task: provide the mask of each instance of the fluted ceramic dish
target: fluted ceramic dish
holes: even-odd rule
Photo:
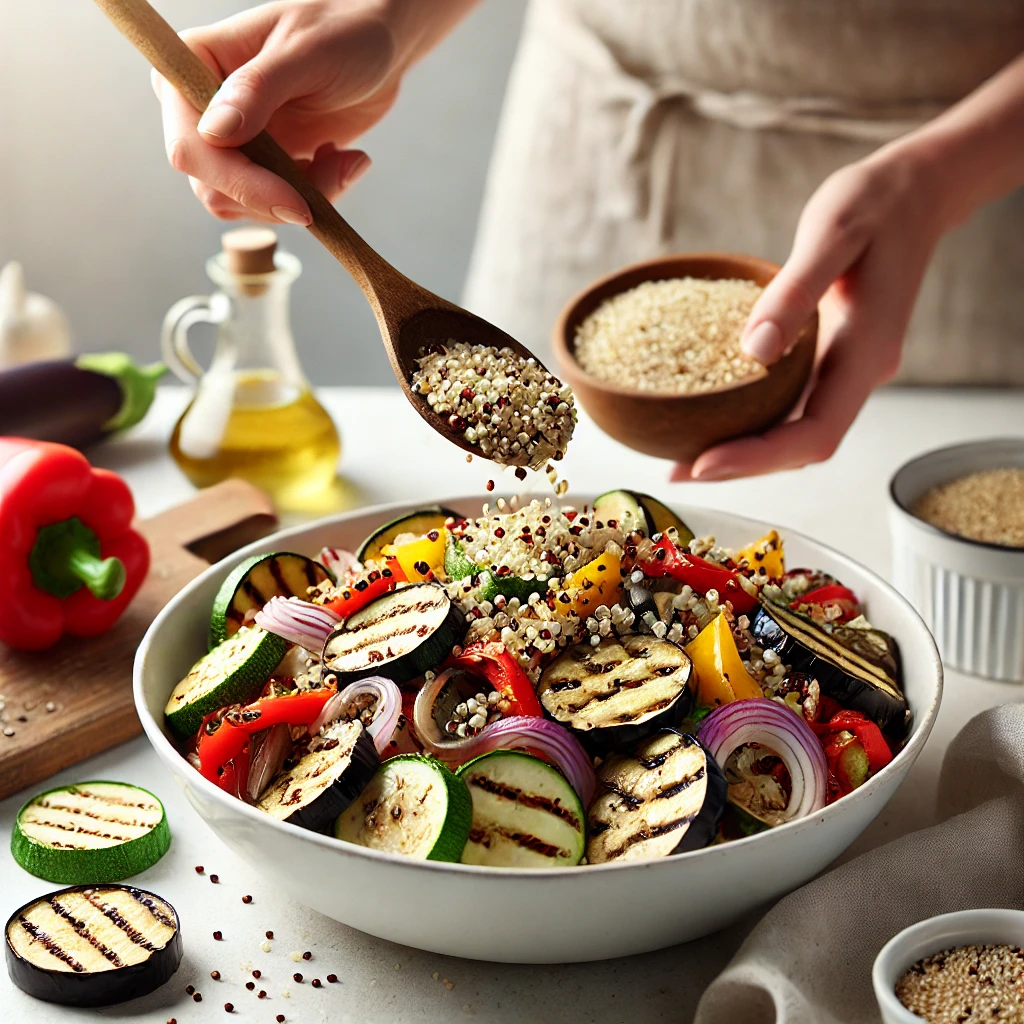
[[[932,630],[945,665],[963,672],[1000,681],[1024,683],[1024,550],[976,541],[949,534],[914,516],[910,511],[917,499],[934,486],[980,471],[1002,468],[1024,468],[1024,438],[1009,438],[988,440],[939,449],[913,459],[896,472],[890,484],[890,519],[893,542],[893,578],[895,586],[912,602]]]
[[[947,913],[926,919],[908,927],[889,940],[876,957],[872,973],[872,981],[884,1024],[921,1024],[922,1018],[905,1007],[895,995],[895,985],[909,967],[924,957],[963,945],[1005,944],[1024,947],[1024,912],[1010,909],[986,908]]]
[[[424,862],[373,851],[283,823],[232,797],[199,775],[175,749],[164,730],[163,711],[169,692],[203,651],[215,592],[234,565],[252,554],[289,549],[314,556],[324,544],[353,548],[376,526],[436,499],[425,495],[423,502],[382,507],[331,517],[260,540],[212,567],[184,588],[159,614],[140,645],[135,662],[134,690],[137,709],[150,742],[202,819],[230,847],[273,885],[303,904],[358,929],[406,945],[472,959],[530,963],[596,960],[656,949],[710,933],[806,882],[839,855],[883,809],[920,753],[936,717],[942,686],[941,663],[929,632],[913,608],[885,582],[844,555],[780,526],[793,565],[812,565],[836,574],[866,600],[873,620],[898,638],[903,654],[906,693],[914,718],[906,747],[866,785],[821,812],[752,837],[651,862],[534,871]],[[682,507],[676,510],[699,535],[714,533],[724,545],[739,547],[765,532],[767,524],[719,512]],[[487,495],[443,501],[463,514],[478,515]]]

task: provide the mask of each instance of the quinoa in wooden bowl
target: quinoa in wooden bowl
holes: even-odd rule
[[[790,353],[768,370],[743,355],[738,342],[745,322],[762,289],[780,269],[776,264],[750,256],[708,253],[668,256],[632,265],[594,283],[569,301],[554,326],[553,347],[564,377],[581,405],[604,431],[628,447],[658,457],[688,460],[726,439],[761,432],[783,419],[797,402],[811,374],[817,333],[817,315],[810,320]]]

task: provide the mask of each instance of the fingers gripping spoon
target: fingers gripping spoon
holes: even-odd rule
[[[465,438],[465,426],[454,416],[439,415],[410,382],[420,357],[432,348],[452,341],[498,349],[507,348],[523,359],[536,359],[523,345],[488,322],[426,290],[396,270],[360,237],[321,192],[310,183],[287,153],[265,131],[239,148],[254,162],[280,176],[304,198],[313,216],[308,230],[332,253],[359,285],[374,311],[392,368],[407,399],[433,429],[464,450],[479,457],[482,449]],[[199,111],[205,110],[220,85],[217,75],[199,59],[147,0],[94,0],[124,36],[147,58],[151,65]],[[524,446],[520,454],[502,457],[501,461],[513,465],[536,465],[538,452]]]

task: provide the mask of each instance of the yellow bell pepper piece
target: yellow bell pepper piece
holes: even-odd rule
[[[727,617],[723,611],[694,638],[685,648],[692,661],[694,671],[690,686],[695,688],[696,701],[699,706],[714,707],[737,700],[762,697],[763,693],[758,683],[748,672],[738,652]]]
[[[387,545],[381,552],[386,555],[393,555],[397,560],[400,567],[410,582],[421,582],[429,579],[440,571],[444,565],[445,543],[444,531],[435,531],[439,534],[437,540],[431,540],[429,535],[395,546]],[[421,571],[426,566],[426,572]]]
[[[602,605],[610,606],[620,601],[623,589],[621,574],[621,558],[616,555],[605,553],[580,568],[572,572],[567,589],[572,601],[571,606],[582,619],[592,615],[595,609]]]
[[[738,552],[737,558],[746,560],[751,570],[757,575],[772,578],[781,578],[785,572],[785,566],[783,542],[776,530],[772,530],[754,543]]]

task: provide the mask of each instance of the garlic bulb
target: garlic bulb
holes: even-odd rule
[[[23,266],[12,260],[0,272],[0,368],[34,361],[59,359],[71,354],[70,329],[66,316],[53,301],[41,295],[25,291]]]

